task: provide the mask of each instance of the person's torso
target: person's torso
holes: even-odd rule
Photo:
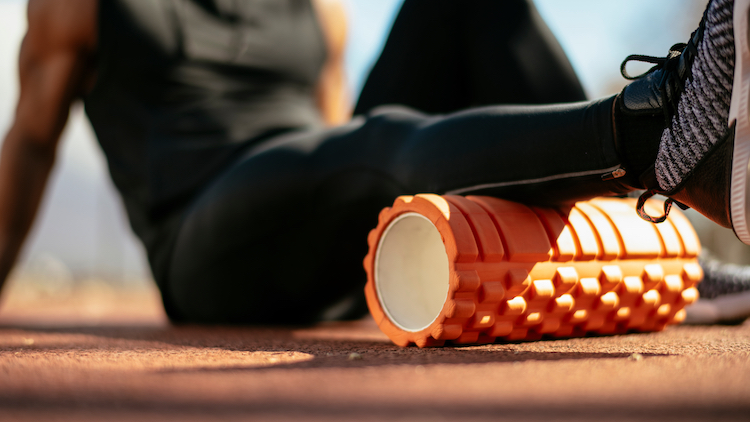
[[[93,89],[84,99],[86,111],[106,156],[113,180],[123,196],[133,227],[138,234],[179,204],[183,204],[233,159],[240,150],[272,133],[317,126],[320,118],[314,102],[314,88],[325,57],[325,45],[310,0],[102,0],[100,4],[97,79]]]

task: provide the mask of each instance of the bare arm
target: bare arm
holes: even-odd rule
[[[20,93],[14,121],[4,140],[0,154],[0,286],[2,285],[13,265],[35,217],[54,161],[59,138],[67,120],[70,105],[83,91],[91,76],[90,65],[96,42],[96,0],[67,0],[63,2],[56,0],[30,0],[28,6],[28,30],[22,44],[19,57]]]
[[[346,44],[347,27],[345,10],[340,0],[314,0],[314,6],[326,39],[327,59],[322,70],[317,89],[317,103],[325,123],[331,126],[346,123],[351,117],[351,106],[346,86],[346,81],[344,69],[344,52]]]

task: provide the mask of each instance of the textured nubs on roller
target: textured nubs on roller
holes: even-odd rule
[[[392,207],[381,211],[378,225],[368,236],[370,250],[364,262],[368,275],[366,294],[371,313],[382,330],[398,345],[416,344],[421,347],[441,345],[448,341],[456,344],[493,342],[497,340],[534,340],[546,335],[560,337],[658,330],[684,319],[684,306],[697,300],[695,285],[703,276],[696,259],[701,247],[691,225],[679,211],[673,211],[666,222],[656,225],[642,221],[634,211],[634,199],[597,199],[558,209],[535,208],[491,197],[425,195],[399,197]],[[646,206],[656,213],[660,204],[650,203]]]

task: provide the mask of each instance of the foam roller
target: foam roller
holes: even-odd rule
[[[491,197],[420,194],[398,197],[393,206],[381,211],[378,225],[368,236],[369,252],[363,262],[369,278],[365,290],[370,311],[381,330],[397,345],[440,346],[448,342],[455,344],[478,344],[499,341],[536,340],[545,335],[556,337],[575,337],[590,334],[617,334],[632,331],[658,331],[685,318],[684,307],[698,299],[696,285],[704,275],[697,261],[701,246],[691,224],[679,210],[673,209],[665,223],[653,224],[640,220],[635,211],[635,199],[596,199],[561,208],[538,208]],[[651,201],[645,207],[653,215],[660,214],[661,202]]]

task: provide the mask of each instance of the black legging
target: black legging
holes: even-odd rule
[[[185,213],[162,286],[166,310],[174,321],[258,323],[289,323],[312,322],[324,316],[342,316],[349,300],[349,315],[362,313],[364,274],[361,262],[366,252],[366,233],[376,225],[378,212],[398,195],[423,192],[492,194],[537,203],[552,203],[610,193],[620,188],[600,177],[620,164],[614,148],[611,99],[554,106],[491,106],[440,116],[429,116],[407,108],[392,106],[380,108],[342,127],[318,132],[306,131],[279,136],[250,151],[209,186]],[[436,56],[428,68],[433,91],[450,93],[438,109],[445,112],[467,104],[521,102],[546,102],[581,99],[582,91],[569,66],[528,2],[488,0],[462,10],[461,21],[472,22],[471,13],[483,24],[480,44],[497,45],[497,50],[472,48],[475,27],[459,25],[442,40],[444,53],[451,58],[449,67]],[[365,88],[359,109],[368,109],[383,102],[400,101],[422,107],[420,89],[407,99],[392,95],[425,81],[418,72],[391,85],[387,76],[401,60],[397,49],[428,30],[416,26],[429,11],[431,22],[452,21],[455,4],[430,0],[406,1],[381,58]],[[543,69],[519,83],[514,77],[530,62],[543,63]],[[492,72],[482,73],[473,66],[484,60],[498,63]],[[454,74],[474,75],[471,90]],[[491,13],[517,25],[492,24]],[[525,57],[524,49],[539,46]],[[423,58],[422,67],[434,58]],[[481,81],[491,76],[492,83]]]
[[[377,106],[387,104],[401,104],[428,113],[447,113],[477,106],[503,104],[546,104],[586,100],[584,91],[562,49],[539,15],[531,2],[520,0],[488,0],[466,1],[444,0],[406,0],[395,21],[380,57],[369,75],[354,112],[362,115]]]

